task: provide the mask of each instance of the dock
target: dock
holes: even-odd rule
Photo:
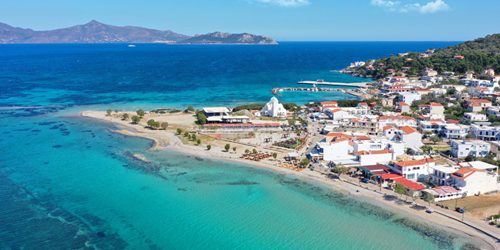
[[[320,85],[336,86],[340,86],[347,87],[345,86],[352,87],[357,87],[364,88],[368,88],[370,83],[369,82],[353,83],[343,83],[333,82],[315,81],[299,81],[298,84]]]
[[[279,92],[288,91],[298,91],[319,92],[328,92],[335,91],[344,93],[352,95],[359,97],[364,97],[368,94],[362,92],[357,89],[334,88],[322,88],[314,87],[310,88],[300,87],[285,87],[281,88],[275,88],[271,90],[271,93],[277,96],[283,96],[279,94]]]

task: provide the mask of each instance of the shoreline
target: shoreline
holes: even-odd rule
[[[451,218],[447,215],[436,212],[432,214],[428,214],[424,212],[419,212],[409,209],[409,206],[395,204],[394,201],[388,201],[384,199],[384,194],[348,183],[345,176],[335,181],[317,172],[314,172],[307,169],[300,172],[278,167],[271,164],[274,160],[265,160],[270,163],[257,162],[241,159],[236,155],[231,153],[223,152],[214,146],[210,152],[204,148],[186,145],[176,136],[169,131],[147,129],[140,125],[107,116],[105,112],[97,111],[83,111],[79,116],[109,122],[118,127],[118,130],[111,130],[111,132],[129,136],[139,137],[151,140],[154,143],[146,150],[169,150],[189,155],[208,158],[216,160],[226,161],[264,169],[285,175],[308,180],[320,184],[337,191],[344,191],[348,194],[363,200],[373,205],[381,207],[390,211],[396,211],[415,221],[424,223],[439,228],[447,230],[455,234],[469,237],[481,243],[491,249],[500,249],[500,243],[492,237],[478,230],[467,224],[462,223]],[[478,228],[482,229],[480,226],[474,225]],[[488,232],[491,230],[484,230]]]

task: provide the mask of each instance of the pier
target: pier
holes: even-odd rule
[[[338,86],[342,86],[347,87],[345,86],[355,87],[368,88],[370,83],[366,82],[356,83],[345,83],[329,82],[325,82],[323,81],[320,80],[316,81],[300,81],[296,83],[300,84],[319,85]]]
[[[271,93],[277,96],[283,96],[279,94],[279,92],[288,91],[298,91],[319,92],[328,92],[335,91],[344,93],[352,95],[359,97],[363,97],[367,94],[356,89],[335,88],[322,88],[314,87],[310,88],[300,87],[286,87],[282,88],[275,88],[271,90]]]

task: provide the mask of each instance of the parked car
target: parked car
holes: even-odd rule
[[[363,178],[362,177],[361,182],[365,183],[369,183],[369,180],[365,178]]]

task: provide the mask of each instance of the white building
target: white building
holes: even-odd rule
[[[453,182],[454,186],[459,187],[462,191],[467,192],[467,196],[477,195],[499,190],[498,173],[490,173],[479,169],[473,168],[469,168],[465,167],[460,169],[451,175]]]
[[[472,124],[469,133],[473,135],[477,139],[478,139],[486,141],[496,141],[500,140],[500,127],[491,127],[491,126]]]
[[[379,128],[382,128],[388,125],[391,125],[399,128],[400,127],[408,126],[412,127],[416,127],[417,126],[417,122],[415,118],[411,117],[403,116],[380,116],[378,119],[379,124]]]
[[[285,109],[282,104],[280,104],[277,98],[273,96],[271,99],[264,107],[261,111],[261,115],[265,116],[278,117],[286,117],[287,113]]]
[[[421,98],[421,95],[417,92],[411,91],[413,92],[404,92],[399,94],[398,101],[401,102],[408,103],[406,104],[412,105],[413,101],[422,99]]]
[[[370,152],[386,150],[390,150],[393,154],[394,160],[396,156],[403,155],[405,152],[405,147],[404,143],[399,142],[395,142],[387,140],[360,140],[358,141],[354,141],[353,146],[353,152],[356,153],[364,151],[366,152]]]
[[[425,158],[420,160],[411,160],[395,162],[391,168],[397,173],[401,174],[405,178],[409,180],[416,181],[421,181],[425,180],[430,171],[435,167],[437,161],[432,158]]]
[[[500,107],[496,106],[492,106],[494,107],[489,107],[487,111],[487,115],[489,116],[493,116],[500,117]]]
[[[465,138],[469,131],[470,127],[470,126],[458,124],[446,124],[444,128],[444,134],[446,139],[452,139],[461,138]]]
[[[471,121],[486,121],[488,120],[486,115],[475,113],[464,113],[464,118]]]
[[[324,139],[317,143],[315,148],[310,152],[310,157],[313,159],[322,159],[328,161],[336,161],[340,160],[353,159],[354,157],[353,155],[349,155],[349,141],[351,137],[345,134],[339,133],[328,133]]]
[[[458,165],[454,165],[448,164],[450,165],[436,165],[432,168],[430,170],[428,181],[433,184],[435,184],[441,186],[449,186],[453,184],[453,180],[450,176],[462,167]]]
[[[399,140],[405,144],[405,148],[411,148],[415,150],[416,151],[423,145],[422,140],[422,134],[419,132],[414,128],[409,126],[404,126],[406,127],[401,127],[397,133],[395,139]]]
[[[456,157],[459,158],[464,158],[468,156],[469,155],[482,158],[482,157],[486,157],[489,155],[490,149],[490,144],[487,143],[483,141],[477,140],[451,140],[450,147],[451,145],[451,154]]]
[[[494,165],[481,161],[473,161],[469,162],[463,162],[459,164],[463,167],[475,168],[488,172],[493,173],[497,173],[498,171],[498,166]]]
[[[429,193],[433,195],[434,197],[434,201],[437,202],[455,199],[460,198],[462,198],[463,192],[463,191],[450,186],[441,186],[433,188],[421,190],[424,193]]]
[[[373,151],[360,151],[355,153],[356,157],[360,164],[360,166],[366,166],[380,164],[388,163],[390,161],[395,159],[395,154],[392,150],[388,149],[383,149],[385,150]]]

